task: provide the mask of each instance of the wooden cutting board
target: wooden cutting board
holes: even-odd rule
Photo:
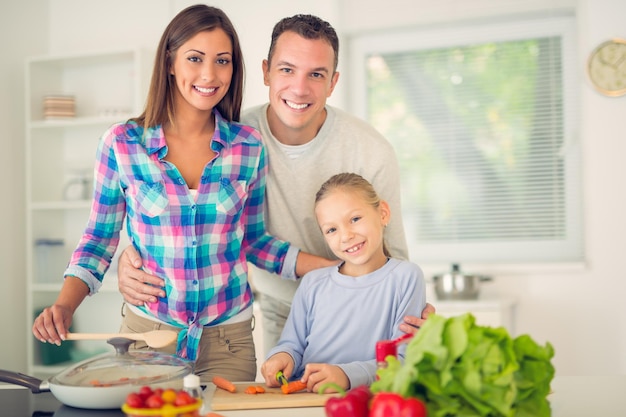
[[[268,388],[262,383],[235,383],[237,389],[237,393],[231,393],[222,389],[216,388],[211,403],[211,409],[215,411],[228,410],[238,410],[257,409],[280,408],[313,407],[323,407],[326,401],[337,394],[326,394],[322,395],[305,391],[289,394],[283,394],[279,388]],[[244,392],[247,387],[252,385],[258,385],[263,386],[266,392],[262,394],[247,394]]]

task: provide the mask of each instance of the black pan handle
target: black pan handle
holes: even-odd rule
[[[32,393],[38,393],[51,391],[50,390],[47,383],[37,378],[20,373],[12,371],[0,370],[0,382],[5,382],[26,387],[30,389]]]

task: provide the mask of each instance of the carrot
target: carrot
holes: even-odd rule
[[[281,391],[285,394],[289,394],[297,392],[307,388],[307,384],[297,380],[298,381],[294,381],[287,383],[289,384],[283,384],[281,387]]]
[[[236,392],[236,386],[230,381],[225,378],[218,376],[214,376],[212,380],[212,381],[217,387],[225,390],[229,392],[234,393]]]
[[[262,394],[266,392],[264,388],[261,386],[248,386],[245,390],[244,392],[247,394]]]

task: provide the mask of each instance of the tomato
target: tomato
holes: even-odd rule
[[[144,406],[144,402],[141,396],[137,393],[132,393],[128,394],[126,398],[126,404],[131,407],[136,408],[140,408]]]
[[[152,394],[146,399],[145,404],[147,408],[150,408],[154,409],[161,408],[164,404],[164,402],[160,395]]]
[[[195,399],[189,395],[190,394],[185,391],[180,390],[177,394],[174,403],[175,406],[183,406],[193,404],[197,401]]]
[[[148,386],[142,386],[139,391],[139,394],[140,396],[144,401],[153,394],[153,390]]]

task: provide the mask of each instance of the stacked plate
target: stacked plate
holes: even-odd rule
[[[70,118],[75,116],[75,101],[74,96],[60,95],[49,95],[44,97],[43,101],[44,109],[44,119],[65,118]]]

